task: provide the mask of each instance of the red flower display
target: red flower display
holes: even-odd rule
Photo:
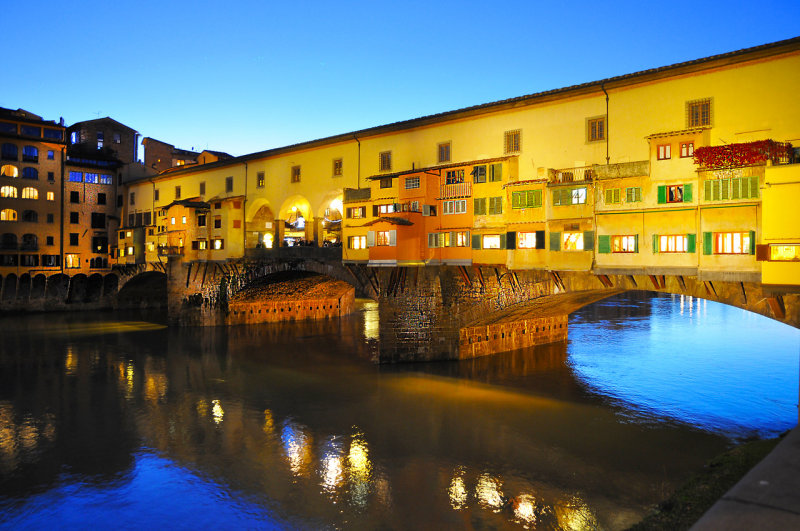
[[[792,157],[793,148],[790,143],[782,143],[769,139],[752,142],[700,147],[696,148],[694,152],[694,162],[702,169],[720,169],[763,164],[768,160],[777,163],[788,161]]]

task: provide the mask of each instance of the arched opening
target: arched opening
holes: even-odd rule
[[[0,167],[0,175],[5,177],[9,177],[16,178],[19,176],[19,171],[16,166],[7,164]]]
[[[69,288],[69,277],[64,274],[58,274],[51,276],[47,279],[47,283],[45,296],[47,301],[53,303],[63,303],[66,299]]]
[[[68,291],[67,302],[72,304],[86,302],[87,294],[88,283],[86,275],[82,274],[78,274],[71,278]]]
[[[109,297],[117,294],[118,290],[118,284],[119,280],[116,274],[111,273],[105,276],[103,280],[103,296]]]
[[[86,302],[96,302],[101,298],[103,289],[103,277],[99,273],[95,273],[88,278],[86,290]]]
[[[140,274],[130,279],[119,291],[117,299],[119,308],[162,308],[167,306],[167,276],[163,273],[155,271],[149,271]]]
[[[311,206],[308,200],[302,196],[297,195],[286,199],[281,207],[279,215],[281,222],[278,223],[278,234],[281,246],[299,246],[310,245],[315,242],[314,225]]]
[[[16,187],[7,185],[0,187],[0,197],[7,198],[18,198],[18,192]]]
[[[16,299],[17,287],[17,276],[14,274],[9,274],[4,280],[3,285],[2,301],[13,301]]]
[[[20,276],[18,284],[17,301],[22,302],[26,302],[29,300],[31,289],[31,279],[30,275],[26,273]]]
[[[329,193],[324,201],[318,216],[320,223],[318,230],[322,246],[341,246],[342,232],[343,204],[343,196],[340,191]]]
[[[36,300],[40,299],[44,297],[47,283],[47,277],[43,274],[38,274],[33,277],[30,295],[30,300]]]
[[[245,248],[270,249],[276,246],[276,235],[275,217],[273,212],[269,205],[263,200],[258,200],[256,206],[257,210],[251,210],[252,214],[248,216],[246,234],[247,239]]]
[[[0,248],[4,250],[16,250],[18,247],[18,242],[17,235],[13,233],[3,233],[0,242]]]

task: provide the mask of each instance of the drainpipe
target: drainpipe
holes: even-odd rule
[[[242,257],[244,258],[246,254],[246,215],[246,211],[248,175],[248,166],[246,161],[244,161],[244,196],[242,204],[243,215],[242,222],[243,244],[243,250]]]
[[[358,147],[357,168],[357,188],[360,189],[360,168],[361,170],[360,160],[361,146],[360,141],[355,134],[353,136],[355,141],[358,143]]]
[[[605,93],[606,113],[606,129],[605,133],[606,141],[606,164],[608,165],[610,160],[609,153],[609,96],[604,86],[604,83],[601,83],[601,90]]]
[[[66,257],[64,251],[64,221],[65,199],[65,173],[66,151],[66,144],[61,151],[61,188],[60,223],[60,263],[61,261],[60,270],[61,274],[64,274],[64,263]]]

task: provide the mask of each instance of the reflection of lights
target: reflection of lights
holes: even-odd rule
[[[270,434],[274,431],[274,423],[271,411],[267,409],[264,412],[264,424],[263,429],[265,433]]]
[[[372,469],[372,465],[369,459],[369,453],[368,448],[361,434],[358,434],[353,437],[348,455],[349,478],[351,485],[351,504],[361,507],[366,507],[369,493]]]
[[[65,361],[65,371],[67,375],[74,375],[76,372],[78,362],[77,357],[74,352],[72,346],[68,346],[67,349]]]
[[[522,494],[517,497],[514,507],[514,513],[516,518],[527,524],[534,524],[536,521],[536,515],[535,510],[536,506],[534,497],[528,494]]]
[[[482,505],[493,508],[495,512],[501,509],[503,503],[502,494],[498,480],[487,474],[482,474],[478,480],[478,483],[476,487],[476,497]]]
[[[322,485],[324,490],[331,493],[340,485],[343,479],[343,462],[341,444],[333,437],[326,446],[322,460],[321,473]]]
[[[377,302],[371,301],[365,303],[363,307],[364,323],[364,336],[368,339],[379,339],[379,312],[378,310],[379,306]]]
[[[196,405],[196,410],[198,414],[198,416],[202,417],[207,415],[208,413],[208,403],[204,400],[199,400]]]
[[[215,424],[219,424],[223,421],[224,411],[221,405],[220,401],[216,399],[212,401],[212,414]]]
[[[158,373],[154,373],[152,374],[147,374],[145,381],[145,397],[148,401],[155,402],[159,400],[163,400],[165,398],[167,389],[167,379],[166,375]]]
[[[457,510],[462,509],[467,507],[467,503],[468,493],[462,476],[457,476],[452,479],[448,490],[451,506]]]
[[[296,475],[307,472],[307,465],[310,460],[310,453],[308,437],[300,426],[295,426],[292,422],[287,422],[284,426],[281,434],[281,438],[284,448],[292,473]]]
[[[135,370],[133,362],[127,362],[125,369],[126,391],[126,398],[132,398],[134,389],[134,382]]]
[[[575,496],[568,500],[555,506],[555,510],[559,525],[562,529],[569,530],[596,529],[598,527],[598,523],[590,508],[579,498]]]

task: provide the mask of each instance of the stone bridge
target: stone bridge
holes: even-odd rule
[[[310,271],[348,282],[354,286],[358,295],[379,301],[381,361],[391,362],[471,358],[566,338],[568,314],[585,305],[623,291],[644,290],[684,295],[720,302],[758,313],[800,328],[800,292],[774,292],[758,283],[701,280],[692,276],[639,274],[599,275],[584,271],[507,270],[501,267],[469,266],[393,267],[378,268],[342,263],[339,248],[298,248],[262,249],[236,261],[183,263],[178,257],[171,258],[165,269],[168,273],[169,311],[171,322],[183,325],[221,325],[226,323],[227,300],[254,280],[285,271]]]

